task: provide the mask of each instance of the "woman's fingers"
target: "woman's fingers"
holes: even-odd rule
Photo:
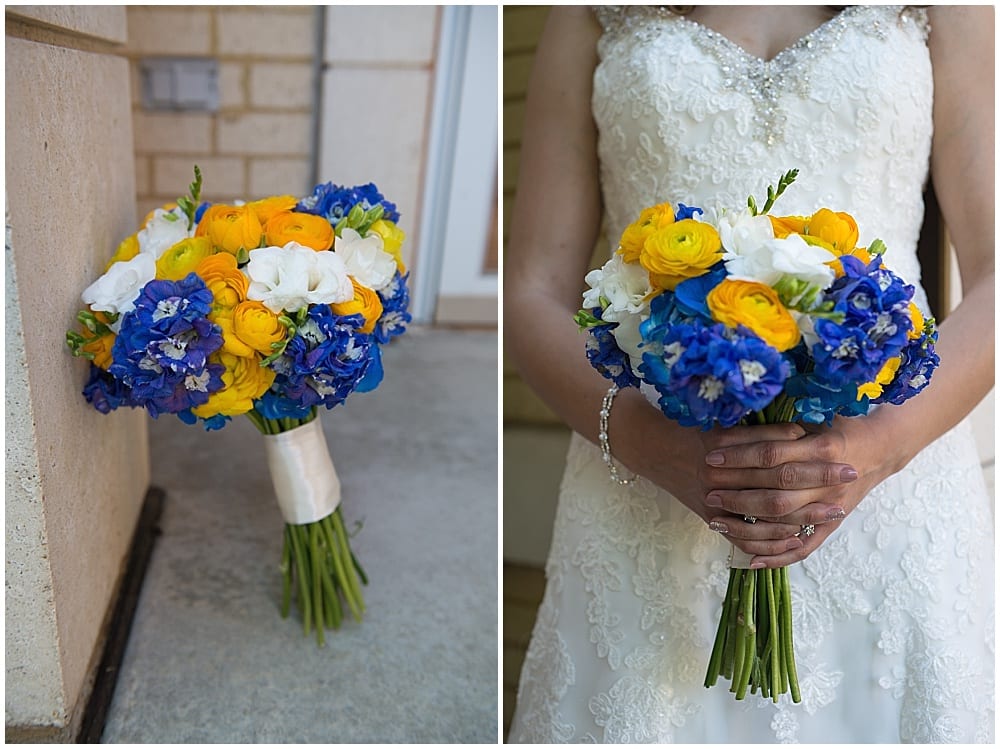
[[[841,463],[813,462],[793,462],[780,464],[770,468],[733,468],[727,469],[706,467],[702,472],[703,483],[714,489],[738,489],[750,487],[764,489],[780,490],[785,492],[836,486],[853,482],[859,477],[853,466]],[[784,514],[787,510],[783,512],[762,513],[773,515]]]
[[[737,426],[725,429],[719,428],[701,433],[702,441],[707,451],[723,450],[724,456],[728,448],[743,445],[750,445],[763,442],[791,442],[806,436],[807,432],[800,424],[792,423],[783,423],[749,426]]]
[[[767,489],[756,489],[734,490],[712,489],[704,500],[707,507],[729,512],[739,516],[751,516],[772,521],[798,525],[821,523],[843,518],[845,513],[843,506],[837,503],[840,493],[824,487],[804,490],[790,491]]]
[[[719,468],[776,468],[783,464],[813,462],[837,464],[844,454],[843,438],[832,431],[807,435],[800,425],[771,425],[796,427],[805,435],[797,439],[789,438],[793,431],[764,431],[767,427],[745,427],[737,435],[721,435],[717,442],[706,442],[706,464]]]
[[[818,548],[835,529],[838,523],[830,523],[823,526],[817,525],[813,534],[807,536],[801,533],[799,538],[802,542],[801,546],[773,553],[763,547],[755,547],[751,550],[743,549],[748,553],[755,555],[750,564],[752,569],[785,567],[801,561]]]

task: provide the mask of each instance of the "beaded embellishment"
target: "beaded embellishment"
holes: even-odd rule
[[[886,38],[887,26],[892,23],[918,23],[926,37],[929,27],[925,10],[902,6],[851,6],[845,9],[768,60],[750,53],[727,37],[694,20],[674,13],[662,6],[598,6],[594,10],[607,38],[620,39],[623,34],[642,42],[650,39],[662,30],[663,24],[684,24],[696,31],[691,36],[700,47],[719,61],[726,88],[746,94],[754,101],[755,136],[770,146],[783,139],[786,118],[778,104],[778,98],[787,92],[807,96],[810,90],[811,61],[823,55],[838,45],[846,30],[855,24],[873,37],[881,40]]]

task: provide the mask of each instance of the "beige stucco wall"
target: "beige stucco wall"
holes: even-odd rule
[[[149,476],[145,418],[142,413],[120,412],[105,417],[92,409],[79,394],[87,376],[87,362],[71,357],[65,345],[65,331],[74,324],[82,288],[99,275],[118,242],[135,228],[135,188],[127,61],[120,55],[126,31],[123,7],[7,7],[6,14],[6,166],[7,239],[5,255],[6,382],[6,659],[5,721],[8,740],[70,740],[102,641],[103,624],[121,573]]]

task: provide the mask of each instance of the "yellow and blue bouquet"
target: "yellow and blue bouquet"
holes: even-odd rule
[[[339,628],[346,606],[359,622],[365,607],[360,584],[368,582],[350,548],[339,505],[340,487],[317,418],[318,407],[334,408],[354,392],[372,391],[383,378],[380,347],[404,331],[409,320],[407,274],[399,252],[405,236],[397,224],[399,213],[372,184],[348,188],[326,182],[302,199],[287,195],[234,205],[200,203],[202,176],[195,166],[195,180],[177,204],[151,212],[141,229],[121,243],[101,277],[83,291],[79,331],[66,333],[72,353],[91,360],[84,397],[104,414],[123,406],[145,408],[154,418],[168,412],[187,422],[218,430],[234,416],[246,415],[265,436],[274,487],[286,522],[281,567],[284,583],[282,615],[288,616],[294,581],[306,634],[314,624],[321,645],[325,628]]]
[[[591,364],[618,388],[648,386],[654,389],[661,412],[683,425],[704,428],[798,421],[819,425],[831,423],[835,415],[863,415],[875,404],[900,404],[925,388],[939,360],[933,348],[937,337],[934,319],[925,319],[913,300],[914,290],[882,263],[885,245],[879,240],[858,248],[858,227],[852,215],[823,208],[809,216],[774,216],[769,213],[778,197],[796,180],[796,169],[783,175],[760,210],[751,195],[746,209],[716,211],[709,217],[702,208],[665,204],[647,208],[624,231],[617,251],[602,268],[589,272],[578,324],[589,331],[586,353]],[[739,569],[733,566],[705,684],[710,687],[722,675],[740,700],[749,688],[775,700],[789,690],[795,703],[800,700],[792,644],[791,608],[787,569]]]

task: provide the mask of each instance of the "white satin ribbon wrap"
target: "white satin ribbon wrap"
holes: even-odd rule
[[[339,504],[341,497],[340,482],[331,459],[318,417],[309,423],[276,435],[264,435],[269,467],[279,506],[285,522],[289,524],[300,525],[315,522],[333,513]]]
[[[732,545],[730,549],[729,566],[732,569],[749,569],[753,556],[746,553],[740,549]]]

